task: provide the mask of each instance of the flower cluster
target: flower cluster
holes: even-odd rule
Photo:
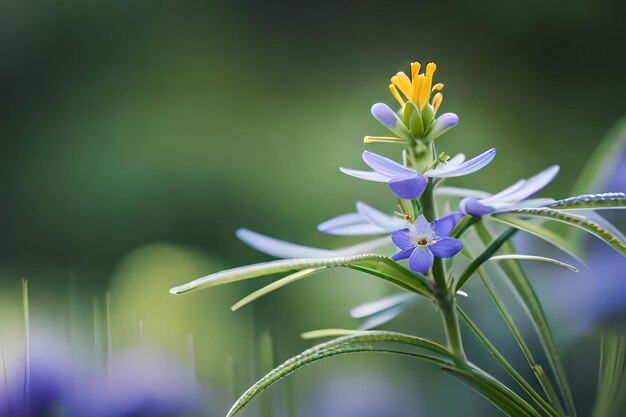
[[[462,154],[450,156],[445,153],[436,154],[434,139],[459,123],[459,117],[453,113],[446,113],[437,118],[436,114],[442,102],[443,83],[433,84],[433,77],[437,67],[434,63],[427,64],[425,73],[420,74],[421,63],[411,63],[411,77],[400,71],[392,77],[389,89],[400,106],[396,111],[383,102],[372,105],[372,115],[384,126],[394,133],[394,137],[365,136],[364,143],[382,142],[406,145],[401,163],[369,151],[363,151],[362,158],[371,171],[360,170],[341,167],[341,172],[362,180],[385,183],[399,201],[400,212],[390,216],[359,201],[356,213],[342,215],[320,224],[317,229],[324,233],[336,235],[389,235],[399,251],[391,257],[395,260],[409,259],[408,265],[414,272],[425,273],[433,266],[434,258],[451,258],[463,249],[463,244],[459,239],[449,236],[464,216],[477,217],[514,207],[530,207],[553,201],[544,199],[528,199],[551,182],[558,172],[558,166],[553,166],[526,180],[521,180],[495,195],[469,190],[460,190],[461,199],[458,209],[439,219],[435,218],[437,210],[432,201],[424,201],[423,194],[429,188],[432,193],[446,179],[468,175],[486,167],[497,155],[494,147],[469,160]],[[358,253],[351,250],[364,247],[344,248],[333,251],[305,247],[277,240],[243,229],[237,233],[243,241],[263,252],[280,257],[310,257]],[[388,239],[371,241],[375,247],[385,245]]]
[[[576,415],[575,404],[542,306],[518,261],[540,261],[578,272],[577,268],[564,262],[543,256],[516,253],[509,240],[520,230],[545,240],[577,259],[575,243],[544,226],[544,222],[557,221],[594,235],[620,254],[626,256],[626,238],[596,210],[626,208],[626,194],[619,192],[580,195],[556,201],[534,197],[556,177],[560,167],[552,166],[527,179],[523,179],[494,194],[442,184],[450,179],[471,174],[488,166],[497,154],[493,148],[467,161],[463,154],[451,155],[437,150],[441,135],[459,123],[459,117],[453,113],[437,114],[443,99],[443,83],[434,83],[435,63],[428,64],[423,74],[419,63],[412,63],[410,76],[400,71],[392,77],[389,88],[400,107],[377,103],[371,109],[373,116],[391,132],[392,136],[365,136],[364,143],[382,142],[403,146],[401,158],[394,160],[366,150],[361,156],[370,170],[340,168],[341,172],[359,179],[386,184],[397,202],[397,210],[385,212],[358,201],[355,212],[337,216],[318,225],[318,231],[331,235],[375,237],[355,245],[329,250],[286,242],[245,229],[237,230],[237,236],[251,247],[279,258],[289,258],[220,271],[170,289],[175,294],[285,272],[293,272],[252,293],[234,305],[236,309],[270,292],[303,278],[329,268],[346,267],[366,273],[401,287],[404,292],[355,307],[351,312],[352,317],[365,320],[357,330],[329,329],[308,332],[307,337],[339,336],[333,340],[317,345],[284,363],[258,381],[235,402],[228,414],[232,417],[257,394],[284,376],[309,363],[335,354],[368,351],[410,353],[412,357],[436,364],[471,386],[509,416],[565,417]],[[459,305],[457,295],[468,295],[460,289],[475,274],[479,275],[500,313],[520,344],[537,383],[545,389],[545,396],[538,392],[504,358]],[[489,261],[504,261],[497,271],[511,281],[510,288],[533,323],[549,364],[552,378],[548,377],[532,357],[512,317],[492,286],[490,272],[482,265]],[[445,331],[446,346],[423,338],[389,331],[363,331],[381,325],[397,316],[417,300],[428,300],[438,307]],[[532,404],[467,359],[460,327],[460,317],[530,397]],[[607,369],[626,368],[626,338],[610,337],[607,351],[623,364],[602,366]],[[452,263],[459,252],[470,259],[466,266]],[[608,379],[601,377],[598,392],[611,391],[606,385]],[[610,396],[601,395],[599,401],[610,400],[602,407],[611,408]],[[609,352],[618,344],[622,346],[621,356]],[[393,242],[395,253],[386,252]],[[445,196],[445,204],[437,204]]]

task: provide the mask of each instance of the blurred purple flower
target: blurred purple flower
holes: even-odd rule
[[[432,265],[434,261],[434,256],[442,258],[448,258],[453,256],[463,249],[463,243],[459,240],[448,236],[460,219],[462,215],[457,212],[444,217],[431,223],[429,223],[423,215],[419,216],[415,223],[410,225],[406,228],[397,230],[392,233],[392,239],[395,245],[399,247],[400,251],[393,255],[392,259],[397,260],[409,258],[409,266],[413,270],[424,274]]]
[[[117,353],[105,373],[97,372],[78,386],[72,415],[79,417],[176,417],[201,410],[200,391],[192,371],[174,358],[166,355],[141,350],[132,352]]]
[[[35,337],[31,343],[30,350],[30,371],[26,377],[26,363],[25,358],[7,375],[6,386],[0,388],[0,416],[24,417],[29,416],[44,416],[53,415],[56,409],[62,406],[68,399],[71,386],[71,365],[63,353],[52,340],[43,341]]]

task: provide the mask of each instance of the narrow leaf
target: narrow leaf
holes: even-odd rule
[[[573,189],[573,194],[580,194],[592,192],[594,190],[604,190],[618,161],[621,149],[626,141],[626,118],[622,118],[614,126],[604,138],[600,142],[591,156],[581,173],[576,184]]]
[[[327,268],[308,268],[289,275],[267,285],[243,298],[234,304],[231,308],[233,312],[244,306],[267,294],[283,287],[297,281],[312,275]]]
[[[593,415],[595,417],[610,417],[614,416],[618,405],[618,396],[624,382],[626,370],[626,336],[622,334],[607,333],[603,333],[601,337],[601,351],[599,375],[596,400]]]
[[[550,366],[555,375],[559,390],[564,400],[569,416],[576,417],[577,414],[570,387],[566,377],[564,369],[557,350],[553,335],[546,316],[541,304],[527,276],[516,260],[510,260],[502,263],[502,268],[505,272],[508,278],[514,292],[517,296],[522,306],[531,319],[531,321],[536,330]],[[482,223],[478,223],[479,234],[484,244],[488,244],[490,238],[489,233]],[[505,247],[508,253],[514,252],[513,246],[509,241]]]
[[[536,261],[554,264],[555,265],[566,268],[573,272],[578,272],[579,270],[575,267],[567,263],[550,258],[546,257],[530,255],[512,254],[505,255],[499,255],[493,256],[489,259],[494,261],[505,260],[525,260]]]
[[[181,294],[195,290],[281,273],[292,271],[299,271],[307,269],[345,267],[356,269],[372,274],[414,292],[430,297],[430,291],[426,283],[428,279],[420,274],[410,272],[391,259],[380,254],[369,254],[347,257],[341,257],[321,259],[293,259],[270,261],[218,272],[170,289],[171,294]]]
[[[317,345],[288,360],[263,377],[247,390],[235,403],[228,412],[227,417],[233,416],[237,413],[249,402],[261,392],[284,377],[309,364],[322,359],[342,354],[361,352],[377,352],[403,354],[414,357],[445,367],[453,368],[449,352],[442,346],[430,341],[416,337],[390,332],[382,332],[376,331],[363,334],[349,335]],[[425,353],[403,350],[399,347],[377,347],[373,344],[381,343],[392,344],[414,348],[420,348],[433,353]]]
[[[485,262],[490,259],[495,252],[509,239],[513,236],[517,229],[513,228],[509,228],[499,236],[488,244],[482,253],[475,258],[468,266],[462,274],[456,284],[455,291],[458,291],[479,267]]]
[[[609,193],[591,194],[587,194],[559,200],[547,205],[549,207],[553,207],[560,210],[585,209],[592,209],[596,210],[601,209],[626,209],[626,194],[619,192],[607,192]]]
[[[598,223],[586,217],[565,212],[549,208],[527,208],[523,209],[516,209],[508,213],[517,215],[541,218],[558,221],[584,230],[594,235],[600,239],[620,253],[626,256],[626,242]],[[499,218],[500,214],[494,214],[493,217]]]
[[[551,244],[566,253],[577,261],[581,263],[579,248],[573,245],[566,239],[541,225],[539,225],[528,220],[524,220],[512,215],[500,215],[496,216],[491,216],[487,218],[507,225],[513,227],[530,234]]]

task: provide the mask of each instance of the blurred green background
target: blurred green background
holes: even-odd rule
[[[352,211],[355,200],[364,200],[380,208],[392,208],[393,198],[375,185],[341,175],[337,166],[359,167],[364,135],[385,133],[368,111],[375,101],[394,102],[387,90],[388,78],[414,60],[438,63],[437,80],[446,84],[441,111],[458,112],[462,123],[441,141],[446,151],[476,154],[495,145],[499,155],[488,169],[453,183],[492,191],[557,162],[562,173],[546,193],[557,197],[567,195],[588,155],[623,112],[626,83],[623,22],[625,2],[572,0],[511,2],[290,2],[230,1],[128,2],[1,2],[0,7],[0,283],[4,317],[19,317],[20,277],[30,278],[33,321],[53,321],[90,342],[92,299],[110,291],[114,347],[137,344],[137,321],[144,320],[146,342],[185,353],[185,334],[194,333],[202,381],[219,393],[214,410],[221,415],[230,400],[227,365],[229,355],[236,358],[239,392],[256,374],[255,341],[265,331],[272,332],[276,359],[282,360],[309,345],[298,338],[300,332],[317,328],[355,326],[347,314],[349,307],[391,292],[392,288],[352,272],[328,273],[273,294],[240,312],[231,313],[228,306],[261,283],[254,282],[178,298],[168,296],[167,288],[219,269],[268,259],[238,242],[233,233],[238,226],[313,246],[332,247],[354,241],[320,235],[314,226],[329,217]],[[396,358],[354,358],[315,365],[292,379],[302,417],[331,415],[320,398],[336,401],[325,389],[367,398],[387,416],[466,415],[498,415],[489,404],[437,371]],[[414,317],[400,319],[397,327],[437,335],[437,320],[415,322]],[[353,380],[342,383],[347,371],[375,385],[361,387]],[[436,410],[437,398],[455,395],[455,401]],[[384,402],[417,404],[389,411]],[[580,394],[594,386],[590,380],[574,386]],[[391,154],[393,147],[373,144],[371,150]],[[414,313],[431,318],[432,310],[426,305]]]

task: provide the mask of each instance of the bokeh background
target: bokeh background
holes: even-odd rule
[[[7,368],[19,369],[23,344],[21,277],[29,278],[32,331],[55,340],[73,361],[104,364],[127,350],[147,348],[167,353],[194,370],[203,391],[204,415],[223,415],[231,400],[262,372],[269,353],[279,362],[311,345],[298,337],[301,332],[323,327],[353,327],[358,323],[346,313],[352,306],[394,292],[390,286],[349,271],[328,273],[293,285],[233,314],[229,306],[262,283],[250,282],[181,297],[168,296],[167,288],[219,269],[269,259],[238,242],[233,233],[239,226],[312,246],[335,247],[355,241],[319,235],[314,225],[335,215],[352,211],[355,200],[364,200],[380,208],[393,207],[393,200],[377,186],[340,175],[338,166],[359,166],[363,135],[385,133],[368,112],[372,102],[394,102],[387,91],[388,77],[414,60],[438,62],[437,80],[446,83],[442,111],[458,112],[462,123],[443,139],[446,151],[476,154],[495,145],[499,155],[489,168],[453,184],[494,191],[553,163],[561,164],[561,174],[545,195],[567,196],[589,155],[623,113],[626,84],[623,21],[625,2],[576,0],[509,2],[378,2],[186,1],[174,2],[1,2],[0,9],[0,335]],[[241,415],[366,416],[500,415],[489,403],[438,371],[400,358],[356,355],[314,365],[268,392]],[[598,347],[592,331],[585,333],[563,328],[561,342],[582,410],[591,408],[596,360],[584,361]],[[420,306],[390,324],[391,328],[439,337],[437,320],[430,306]],[[508,335],[494,331],[497,341],[514,358],[519,355]],[[481,314],[495,330],[501,325],[491,309]],[[369,149],[392,155],[393,147],[375,144]],[[554,292],[541,295],[549,304]]]

